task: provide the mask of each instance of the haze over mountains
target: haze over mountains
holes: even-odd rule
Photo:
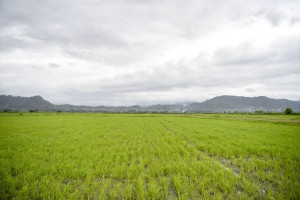
[[[288,107],[292,108],[295,112],[300,112],[300,102],[283,99],[272,99],[264,96],[254,97],[230,96],[219,96],[200,103],[195,103],[171,105],[160,105],[160,104],[149,106],[140,106],[136,105],[132,106],[89,106],[79,105],[81,106],[67,104],[61,105],[55,105],[44,99],[41,96],[25,97],[6,95],[0,95],[0,110],[28,110],[51,111],[59,111],[92,112],[158,112],[181,113],[191,113],[196,112],[205,113],[228,112],[255,112],[256,110],[260,110],[274,112],[282,112]]]

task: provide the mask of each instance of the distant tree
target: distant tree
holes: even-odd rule
[[[288,114],[286,115],[291,114],[293,113],[293,110],[290,108],[286,108],[285,110],[285,114]]]
[[[256,109],[255,114],[264,114],[264,111],[262,110],[257,110]]]

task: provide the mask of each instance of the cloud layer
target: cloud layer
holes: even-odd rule
[[[65,103],[95,105],[124,105],[185,102],[186,101],[200,101],[222,94],[234,95],[257,96],[263,95],[276,98],[300,99],[300,12],[300,2],[296,0],[266,0],[248,1],[232,0],[228,1],[170,0],[161,1],[155,0],[144,1],[132,0],[78,0],[57,1],[49,0],[41,1],[1,0],[0,5],[0,93],[27,96],[39,94],[54,103]]]

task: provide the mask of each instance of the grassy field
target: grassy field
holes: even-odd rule
[[[0,113],[0,199],[300,199],[300,116],[270,115],[202,114],[141,114],[43,113]]]

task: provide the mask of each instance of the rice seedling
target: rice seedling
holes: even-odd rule
[[[0,113],[0,199],[261,199],[300,199],[300,194],[300,117],[283,115],[250,115],[210,114],[125,114],[61,113],[41,113]]]

